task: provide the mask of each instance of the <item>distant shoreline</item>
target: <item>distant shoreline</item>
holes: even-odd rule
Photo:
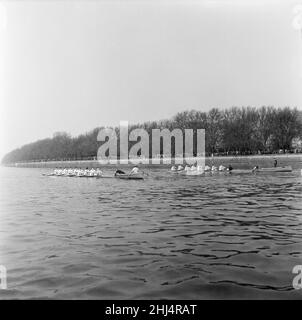
[[[5,167],[28,168],[43,168],[66,167],[104,167],[127,166],[132,167],[134,164],[130,162],[127,164],[120,163],[119,160],[115,163],[111,164],[101,164],[96,160],[68,160],[64,161],[35,161],[21,162],[1,165]],[[302,166],[302,154],[271,154],[267,155],[254,155],[222,156],[206,157],[205,162],[208,163],[221,164],[236,163],[247,164],[258,160],[273,161],[274,158],[281,161],[286,159],[290,160],[291,159],[295,162],[301,162]],[[163,161],[159,164],[152,164],[151,159],[149,159],[149,163],[145,164],[140,164],[140,166],[145,167],[162,167],[172,165],[168,163],[163,163]],[[169,159],[166,159],[167,162]]]
[[[108,154],[113,157],[119,155],[126,159],[131,153],[131,157],[136,155],[135,151],[140,147],[140,154],[146,158],[156,156],[160,157],[161,152],[168,156],[174,154],[182,156],[184,152],[188,154],[211,154],[216,151],[220,159],[224,156],[239,156],[240,149],[244,155],[270,152],[277,153],[284,151],[289,152],[302,152],[302,113],[297,108],[285,107],[261,106],[263,107],[233,107],[225,109],[212,108],[207,112],[195,110],[188,110],[179,112],[169,119],[156,121],[150,121],[129,125],[128,121],[120,121],[119,126],[111,127],[98,127],[84,134],[73,137],[65,132],[55,132],[52,138],[47,138],[26,144],[6,154],[2,160],[2,164],[17,163],[28,163],[31,158],[38,160],[52,160],[57,159],[66,160],[83,159],[92,160],[98,155],[104,158]]]

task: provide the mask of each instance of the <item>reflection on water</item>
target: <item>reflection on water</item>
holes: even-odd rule
[[[0,290],[0,298],[56,298],[145,299],[262,298],[302,298],[302,291],[292,289],[292,270],[295,265],[302,264],[302,180],[300,172],[270,175],[220,175],[200,177],[178,177],[161,168],[150,172],[150,176],[144,181],[123,181],[111,179],[85,179],[54,177],[43,177],[40,169],[25,169],[1,168],[0,263],[8,268],[8,290]]]

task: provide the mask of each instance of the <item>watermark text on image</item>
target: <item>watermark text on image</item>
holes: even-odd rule
[[[130,163],[135,164],[160,164],[162,160],[166,164],[171,164],[173,160],[175,164],[182,164],[186,163],[191,165],[196,164],[202,166],[205,164],[205,129],[174,129],[171,131],[167,128],[156,128],[151,130],[151,136],[145,129],[139,128],[134,129],[129,132],[129,126],[127,121],[121,121],[119,129],[119,138],[114,128],[105,128],[100,130],[97,138],[98,142],[102,142],[102,145],[98,148],[97,157],[100,164],[114,164],[119,160],[120,164],[126,164]],[[131,148],[128,147],[131,142]]]
[[[292,273],[294,274],[298,274],[294,277],[293,281],[292,286],[293,284],[293,288],[299,290],[297,289],[302,289],[302,265],[297,265],[293,268]]]

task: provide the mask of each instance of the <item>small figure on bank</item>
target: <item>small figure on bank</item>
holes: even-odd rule
[[[274,159],[274,167],[277,167],[277,159]]]

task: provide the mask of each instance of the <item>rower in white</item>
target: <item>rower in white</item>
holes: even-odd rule
[[[140,173],[139,169],[136,165],[135,168],[134,166],[129,175],[135,175]]]
[[[206,164],[204,171],[211,171],[211,167],[210,167],[207,165]]]
[[[197,165],[197,171],[202,172],[204,172],[204,167],[199,165],[198,167]]]

